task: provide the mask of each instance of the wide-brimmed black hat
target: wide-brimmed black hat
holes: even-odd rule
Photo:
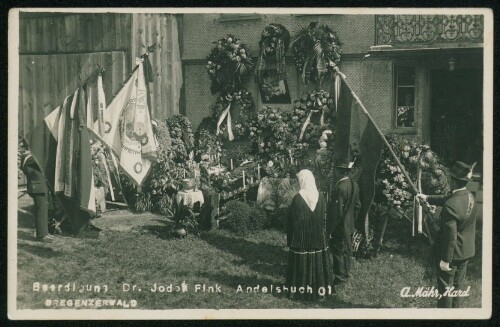
[[[353,163],[346,159],[338,159],[334,161],[334,167],[336,168],[351,169],[353,164]]]
[[[470,166],[469,165],[465,163],[460,161],[456,161],[451,167],[451,168],[446,169],[447,173],[454,178],[463,181],[468,181],[472,176],[472,171],[474,167],[474,165]]]

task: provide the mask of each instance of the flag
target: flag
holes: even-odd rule
[[[86,120],[87,116],[86,109],[86,101],[85,92],[78,88],[74,93],[66,98],[61,105],[46,116],[43,121],[38,124],[27,138],[33,156],[44,173],[50,190],[54,192],[60,199],[64,208],[73,233],[77,234],[88,222],[89,214],[95,215],[95,198],[89,136]]]
[[[368,215],[375,193],[375,181],[378,164],[381,156],[384,143],[382,137],[378,132],[373,123],[368,119],[363,110],[356,101],[345,81],[343,80],[339,83],[340,91],[336,90],[336,94],[340,94],[337,101],[337,115],[336,134],[334,148],[334,153],[335,159],[347,160],[351,161],[355,158],[361,161],[361,170],[358,181],[360,188],[360,195],[361,207],[358,220],[364,223],[365,237],[368,233]]]
[[[118,159],[119,164],[136,185],[140,186],[150,169],[152,162],[157,160],[157,147],[152,128],[150,115],[148,107],[146,82],[144,77],[143,60],[137,60],[138,66],[131,77],[110,104],[103,114],[104,126],[104,134],[101,135],[102,139],[111,149]],[[95,122],[93,130],[99,136],[99,123]]]

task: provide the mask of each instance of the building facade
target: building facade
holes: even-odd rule
[[[337,15],[202,14],[52,13],[25,13],[20,16],[19,56],[20,60],[19,123],[20,134],[24,135],[69,94],[94,70],[108,61],[112,63],[104,78],[106,95],[111,98],[119,89],[135,65],[135,58],[146,52],[149,46],[158,45],[150,56],[156,80],[150,85],[153,118],[164,119],[178,113],[186,115],[196,127],[204,117],[209,116],[216,97],[210,93],[210,80],[206,71],[206,59],[215,41],[230,33],[236,36],[249,46],[252,57],[258,57],[261,31],[270,23],[279,23],[286,27],[292,36],[313,21],[329,25],[343,42],[340,69],[346,76],[349,83],[384,133],[398,133],[428,144],[443,158],[469,162],[482,161],[483,126],[483,16],[462,15],[456,16],[434,15]],[[318,88],[332,91],[332,82],[304,85],[290,50],[286,55],[286,73],[291,102],[306,92]],[[264,105],[255,79],[250,77],[246,87],[251,91],[258,110]],[[292,103],[275,105],[286,110],[292,107]]]
[[[347,80],[384,133],[398,133],[430,145],[443,158],[452,161],[480,162],[482,157],[483,25],[483,16],[406,15],[271,15],[185,14],[182,19],[182,54],[185,94],[185,101],[181,109],[196,125],[206,116],[210,115],[210,108],[215,100],[210,91],[210,85],[205,66],[207,57],[215,41],[229,33],[234,34],[250,47],[253,56],[258,56],[258,44],[262,30],[270,23],[279,23],[286,27],[292,35],[311,21],[317,21],[331,26],[343,43],[340,70],[347,76]],[[287,53],[287,76],[292,102],[306,92],[316,88],[331,89],[331,84],[315,85],[303,85],[300,74],[294,66],[293,57]],[[256,82],[250,77],[247,87],[252,93],[259,109],[263,105]],[[282,104],[277,106],[287,109],[292,105]]]

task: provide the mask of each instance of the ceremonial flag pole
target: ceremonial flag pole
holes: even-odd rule
[[[357,95],[352,89],[346,80],[346,75],[345,75],[339,71],[338,67],[335,67],[336,74],[344,81],[345,85],[349,90],[351,94],[354,99],[358,104],[367,118],[371,123],[379,135],[389,151],[392,157],[403,174],[407,182],[410,186],[414,194],[419,194],[418,190],[407,172],[384,135],[362,102]],[[427,230],[427,236],[431,245],[434,243],[430,234],[430,230],[426,219],[424,219],[424,224]],[[419,199],[420,203],[424,209],[426,214],[430,214],[430,209],[427,202]]]

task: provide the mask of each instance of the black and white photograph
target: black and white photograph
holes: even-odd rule
[[[8,192],[8,315],[12,320],[69,319],[415,319],[452,319],[488,319],[492,314],[493,12],[485,8],[362,8],[20,8],[9,11]]]

